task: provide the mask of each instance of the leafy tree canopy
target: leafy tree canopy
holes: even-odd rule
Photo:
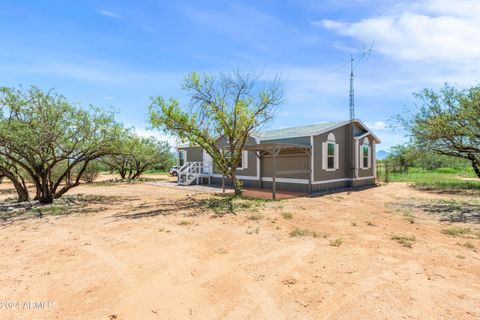
[[[242,150],[249,137],[272,118],[277,107],[282,101],[282,87],[278,77],[271,81],[261,81],[258,75],[236,71],[228,73],[222,73],[214,75],[208,74],[200,75],[194,72],[187,76],[183,84],[183,88],[191,98],[189,104],[181,106],[178,100],[171,98],[167,101],[164,97],[154,97],[150,106],[150,119],[152,127],[162,129],[204,149],[212,157],[215,167],[227,177],[231,179],[237,195],[241,195],[241,187],[239,182],[236,178],[236,171],[242,156]],[[219,138],[224,138],[226,142],[226,149],[218,147]]]
[[[14,89],[3,87],[0,91],[0,155],[4,160],[3,170],[13,173],[9,166],[14,167],[17,171],[22,170],[34,184],[36,189],[36,198],[42,203],[49,203],[80,183],[81,177],[89,162],[100,157],[116,152],[117,138],[125,129],[114,121],[113,115],[92,106],[87,109],[82,109],[75,106],[64,97],[52,91],[45,92],[36,87]],[[78,167],[78,174],[74,181],[70,181],[69,175],[73,167]]]
[[[146,138],[130,133],[124,136],[120,141],[119,152],[116,154],[108,156],[103,159],[111,168],[119,173],[123,179],[133,180],[138,178],[147,170],[157,168],[165,168],[172,163],[173,156],[170,151],[170,145],[166,142],[160,141],[153,137]]]
[[[456,157],[468,160],[471,164],[476,174],[480,179],[480,86],[475,86],[468,89],[459,89],[446,85],[438,92],[427,89],[415,95],[420,102],[416,113],[398,116],[401,123],[410,133],[412,141],[417,148],[434,152],[438,154]]]

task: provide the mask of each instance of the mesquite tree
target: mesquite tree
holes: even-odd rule
[[[237,168],[242,158],[242,149],[250,136],[273,117],[276,108],[282,101],[282,85],[277,77],[272,81],[260,81],[258,74],[235,72],[213,75],[205,74],[201,76],[194,72],[187,76],[182,87],[190,96],[190,103],[182,108],[178,101],[172,98],[168,102],[162,97],[153,98],[150,107],[152,127],[162,129],[203,148],[212,158],[216,168],[232,181],[237,196],[241,195],[241,186],[236,177]],[[227,144],[226,150],[218,147],[219,138],[224,138]]]
[[[25,89],[5,88],[0,88],[0,154],[11,166],[27,175],[34,186],[36,191],[35,199],[44,204],[51,203],[72,188],[79,185],[83,174],[90,161],[115,152],[117,137],[124,129],[115,122],[112,114],[105,113],[96,108],[81,109],[73,105],[62,96],[50,91],[44,92],[36,87]],[[75,166],[78,170],[75,178],[71,181],[70,174]],[[13,173],[7,168],[2,168],[8,172]]]
[[[3,157],[0,156],[0,183],[3,178],[9,179],[12,183],[17,193],[19,203],[20,202],[29,200],[29,196],[27,187],[27,183],[24,176],[26,176],[14,165],[13,165]]]
[[[104,158],[103,160],[110,168],[119,173],[122,179],[134,180],[139,178],[147,169],[153,169],[157,167],[166,168],[172,161],[173,156],[170,151],[170,145],[166,142],[160,141],[152,137],[147,138],[137,136],[134,134],[128,134],[120,140],[119,153]]]
[[[403,125],[410,133],[414,144],[419,148],[434,152],[441,155],[451,156],[468,160],[477,176],[480,178],[480,86],[476,86],[468,89],[459,89],[446,85],[438,92],[426,89],[415,95],[421,102],[419,109],[415,114],[398,116],[398,118]]]

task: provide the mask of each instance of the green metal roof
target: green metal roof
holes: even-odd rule
[[[335,122],[328,122],[311,125],[300,126],[273,130],[260,132],[254,135],[257,138],[261,140],[266,140],[281,139],[299,137],[308,136],[312,135],[335,128],[349,122],[347,121],[339,121]]]

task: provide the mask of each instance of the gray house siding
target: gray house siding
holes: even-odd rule
[[[237,169],[237,175],[244,176],[250,176],[252,177],[257,175],[257,158],[256,153],[252,151],[248,151],[247,159],[248,163],[247,167],[243,169]],[[228,146],[227,142],[224,138],[220,138],[218,141],[218,146],[220,147],[224,147]],[[256,144],[256,142],[254,138],[250,137],[247,141],[247,144]],[[214,167],[214,173],[217,174],[221,174],[215,166]]]
[[[185,161],[188,162],[202,162],[203,160],[203,151],[201,147],[182,147],[178,148],[179,151],[182,150],[186,151],[186,157]]]
[[[350,152],[349,153],[348,130],[348,126],[343,126],[333,130],[313,137],[314,145],[314,182],[317,181],[334,180],[344,178],[351,178],[352,176],[349,160]],[[327,137],[329,133],[333,133],[335,137],[335,141],[339,146],[339,168],[333,171],[329,171],[322,169],[323,154],[322,153],[322,143],[327,141]]]

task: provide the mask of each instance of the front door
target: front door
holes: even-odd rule
[[[209,174],[213,173],[213,160],[211,156],[204,150],[203,151],[203,172],[205,173],[209,173]]]

